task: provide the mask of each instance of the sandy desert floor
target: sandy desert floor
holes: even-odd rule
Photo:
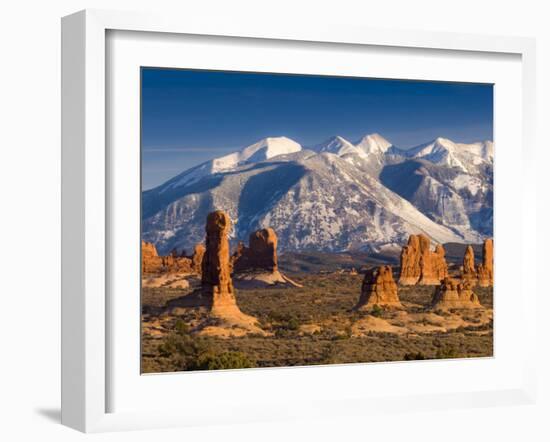
[[[199,280],[191,278],[187,288],[143,288],[142,296],[142,373],[226,368],[271,367],[449,358],[488,357],[493,355],[492,288],[474,288],[485,309],[465,311],[433,311],[429,308],[435,287],[399,287],[399,296],[405,308],[400,310],[378,310],[368,313],[351,311],[359,298],[362,275],[336,272],[322,273],[293,273],[288,275],[304,287],[236,290],[237,301],[242,312],[256,317],[267,336],[249,334],[241,337],[200,336],[193,332],[194,325],[204,320],[206,312],[200,309],[192,309],[179,316],[162,314],[163,306],[170,300],[184,296],[199,287]]]

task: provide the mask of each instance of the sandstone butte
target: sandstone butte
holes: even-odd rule
[[[255,269],[264,270],[270,272],[274,272],[278,271],[277,253],[277,236],[275,232],[272,228],[265,228],[253,232],[249,237],[249,248],[240,242],[235,253],[232,257],[233,270],[237,272]]]
[[[493,286],[493,239],[486,239],[484,242],[482,252],[482,263],[477,267],[478,282],[480,286],[485,287]]]
[[[375,305],[387,307],[402,307],[401,303],[398,296],[398,288],[393,278],[392,270],[391,266],[386,265],[370,269],[366,272],[362,285],[360,298],[353,310],[367,310],[371,308]]]
[[[225,212],[218,210],[208,214],[206,225],[206,244],[202,266],[202,272],[201,285],[202,297],[206,302],[212,316],[220,319],[232,326],[240,327],[250,332],[263,332],[256,325],[256,318],[242,313],[237,305],[231,274],[228,234],[231,228],[231,219]]]
[[[195,252],[192,257],[178,256],[176,252],[172,252],[170,255],[164,256],[158,255],[155,245],[148,242],[142,241],[142,273],[145,275],[152,275],[166,273],[195,273],[200,274],[201,266],[195,263],[202,261],[201,249],[204,254],[204,246],[199,244],[195,248]]]
[[[474,285],[478,284],[483,287],[488,287],[493,286],[493,239],[486,239],[483,244],[482,255],[482,263],[476,266],[475,261],[473,247],[468,245],[465,252],[462,269],[462,279],[467,281]]]
[[[462,309],[479,308],[483,308],[476,294],[472,291],[470,283],[467,281],[461,281],[448,277],[442,281],[440,286],[436,290],[432,302],[432,309],[437,310]]]
[[[270,227],[254,231],[249,237],[249,246],[247,247],[243,242],[239,242],[236,252],[231,256],[231,266],[234,273],[236,283],[240,287],[262,287],[281,284],[299,287],[302,286],[281,273],[278,268],[277,247],[277,236],[274,230]]]
[[[195,248],[198,263],[198,254],[203,253],[201,261],[201,288],[192,293],[170,301],[166,305],[166,313],[174,315],[181,315],[191,308],[206,309],[206,314],[193,330],[201,334],[221,337],[242,336],[249,333],[265,335],[264,331],[258,327],[256,318],[245,314],[240,310],[237,304],[231,273],[228,235],[231,228],[231,219],[225,212],[218,210],[208,214],[206,222],[206,238],[204,250],[200,248]]]
[[[445,257],[445,250],[442,245],[438,244],[433,252],[430,247],[430,239],[423,233],[418,235],[410,235],[407,245],[403,247],[400,259],[400,272],[399,283],[403,285],[438,285],[448,274],[448,269]]]
[[[475,259],[473,247],[469,244],[466,248],[464,256],[463,261],[462,275],[463,279],[475,284],[477,281],[477,275],[475,265]]]

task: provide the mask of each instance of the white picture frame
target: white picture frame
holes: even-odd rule
[[[112,240],[108,227],[109,203],[108,166],[106,120],[108,115],[106,74],[107,56],[106,34],[110,31],[136,31],[178,35],[233,37],[291,42],[334,43],[342,45],[365,45],[383,48],[421,48],[445,51],[466,51],[478,54],[512,54],[521,57],[521,147],[518,151],[523,167],[521,230],[521,305],[536,305],[534,280],[526,277],[526,255],[535,256],[536,241],[532,241],[536,199],[533,169],[535,150],[535,44],[534,39],[409,31],[395,31],[310,24],[295,27],[291,25],[247,22],[213,23],[188,17],[173,17],[121,12],[87,10],[62,18],[62,349],[62,424],[86,432],[208,424],[213,418],[197,412],[193,416],[181,409],[111,412],[108,407],[110,353],[107,330],[111,319],[108,300],[109,260],[107,243]],[[240,413],[215,414],[216,422],[243,422],[301,417],[367,414],[375,410],[432,409],[496,405],[506,403],[533,403],[536,391],[534,339],[526,339],[521,361],[524,372],[519,382],[498,389],[467,391],[460,393],[437,393],[405,395],[339,397],[337,393],[323,400],[313,399],[310,407],[291,406],[283,407],[267,403],[235,404]],[[260,374],[257,381],[284,382],[281,377],[289,378],[296,375],[274,369]],[[526,338],[535,334],[535,324],[525,316],[522,320]],[[356,365],[353,369],[356,373],[367,365]],[[216,385],[223,385],[224,378],[218,376]],[[229,373],[235,379],[243,373]]]

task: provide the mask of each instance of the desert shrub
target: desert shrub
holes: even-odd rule
[[[370,312],[372,316],[378,317],[382,316],[383,312],[383,310],[379,305],[375,304],[372,308],[371,312]]]
[[[299,329],[300,324],[297,318],[293,317],[291,317],[286,323],[285,327],[290,330],[292,330],[294,331]]]
[[[449,359],[456,358],[458,357],[458,353],[455,347],[451,345],[444,345],[437,350],[435,357],[437,359]]]
[[[277,316],[278,322],[274,327],[276,336],[279,337],[287,337],[292,336],[295,332],[299,330],[300,326],[300,320],[296,317],[292,315],[287,315],[283,316]]]
[[[187,334],[186,335],[172,334],[167,337],[162,344],[159,345],[158,350],[159,354],[164,357],[172,357],[179,356],[184,358],[195,357],[207,351],[208,349],[206,342],[199,338],[195,338]]]
[[[200,356],[196,361],[196,363],[192,369],[199,370],[209,370],[232,369],[251,368],[256,366],[247,356],[240,352],[234,352],[230,351],[219,354],[206,353]]]
[[[420,352],[416,352],[418,353],[406,353],[403,358],[403,360],[407,361],[414,360],[423,360],[428,359],[424,353]]]
[[[175,328],[176,333],[177,333],[180,335],[185,335],[189,334],[190,330],[190,328],[184,321],[180,320],[178,320],[175,324],[174,328]]]
[[[174,364],[180,369],[187,370],[193,369],[196,364],[197,359],[202,355],[210,351],[209,343],[207,338],[191,336],[189,326],[179,319],[174,326],[174,332],[167,336],[157,348],[158,353],[162,357],[172,360]]]

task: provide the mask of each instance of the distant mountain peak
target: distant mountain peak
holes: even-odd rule
[[[326,152],[335,154],[339,156],[348,153],[358,153],[357,147],[343,137],[336,135],[334,135],[322,143],[312,147],[311,150],[312,150],[318,153],[322,153]]]
[[[356,145],[361,149],[367,154],[372,154],[385,153],[392,145],[392,143],[378,133],[372,133],[364,136]]]
[[[272,158],[279,155],[293,153],[301,150],[302,148],[300,144],[289,138],[284,136],[278,137],[269,137],[262,139],[255,143],[242,149],[239,156],[240,162],[251,161],[249,162]]]

